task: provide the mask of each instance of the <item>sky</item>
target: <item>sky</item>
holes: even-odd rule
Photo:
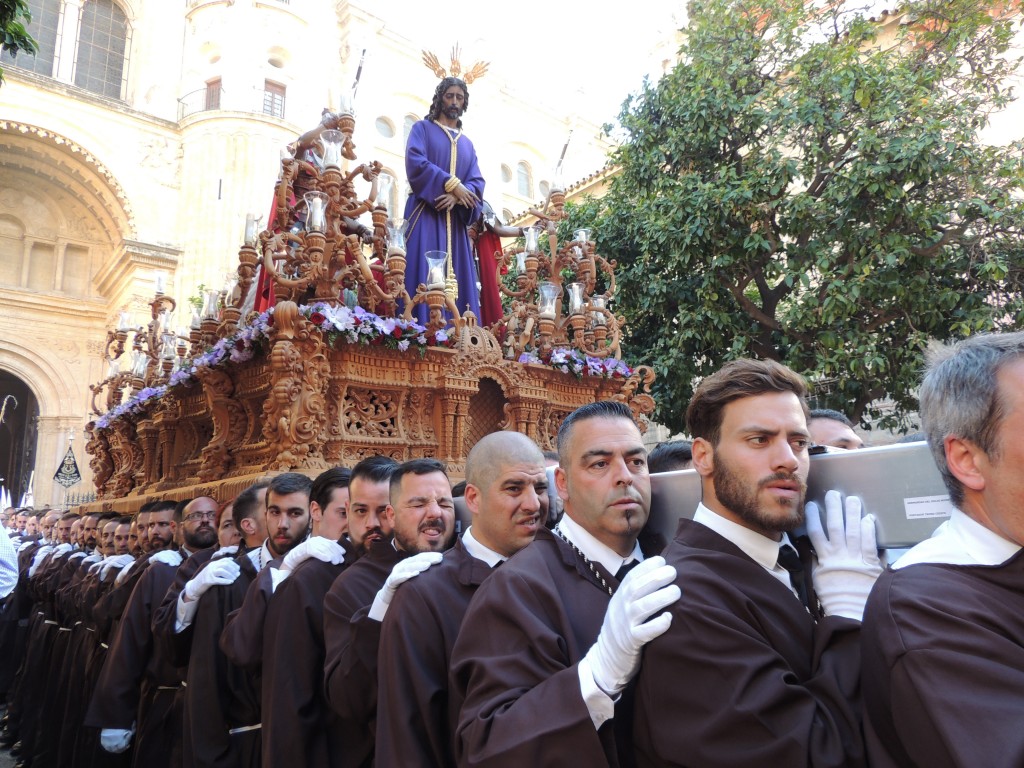
[[[659,42],[670,39],[685,17],[685,0],[632,0],[614,5],[606,0],[585,3],[578,0],[520,0],[513,7],[481,2],[458,7],[459,13],[451,13],[452,7],[414,0],[391,0],[374,6],[372,12],[392,29],[413,42],[417,47],[432,50],[444,64],[454,43],[461,45],[463,62],[466,67],[481,59],[491,64],[488,73],[507,81],[513,89],[552,104],[564,105],[567,113],[576,113],[599,124],[613,120],[627,94],[639,90],[644,75],[654,67],[652,52]]]

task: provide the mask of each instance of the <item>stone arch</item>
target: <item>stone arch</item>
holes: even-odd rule
[[[8,120],[0,120],[0,169],[4,174],[21,172],[45,179],[66,188],[79,199],[101,224],[110,241],[115,244],[134,236],[135,227],[134,214],[126,193],[111,171],[88,150],[67,137],[31,124]]]
[[[33,347],[21,344],[12,338],[0,337],[0,371],[5,371],[21,379],[31,391],[39,406],[41,417],[65,417],[73,415],[79,410],[78,404],[83,394],[77,391],[78,384],[70,372],[54,364],[53,360],[38,353]]]

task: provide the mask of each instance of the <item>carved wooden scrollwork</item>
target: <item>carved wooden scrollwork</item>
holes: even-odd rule
[[[398,422],[400,398],[399,393],[393,391],[355,387],[349,387],[344,400],[343,424],[346,434],[353,436],[384,438],[398,437],[400,431]]]
[[[656,375],[653,369],[648,366],[638,366],[633,373],[623,384],[619,392],[613,396],[613,399],[626,403],[632,411],[641,433],[646,433],[649,421],[649,416],[654,412],[655,402],[650,393],[651,387]]]
[[[202,384],[205,396],[210,410],[213,427],[212,437],[201,453],[202,464],[198,474],[199,479],[205,482],[223,478],[234,463],[234,452],[241,443],[247,430],[247,420],[245,409],[234,397],[236,386],[232,377],[226,370],[207,367],[197,370],[197,376]]]
[[[327,419],[326,394],[330,371],[321,331],[302,316],[293,302],[281,302],[275,309],[271,343],[270,363],[272,374],[270,394],[263,407],[264,420],[263,433],[269,445],[271,456],[264,469],[281,471],[326,468],[322,453]]]
[[[105,433],[95,428],[95,422],[89,422],[86,427],[89,436],[86,447],[86,451],[91,457],[89,464],[93,474],[93,480],[98,498],[104,498],[107,493],[107,484],[114,472],[114,464],[110,454],[110,447]]]
[[[408,438],[414,441],[432,441],[436,440],[433,420],[433,412],[435,399],[433,391],[429,391],[421,389],[417,389],[409,392],[405,414],[405,431]]]

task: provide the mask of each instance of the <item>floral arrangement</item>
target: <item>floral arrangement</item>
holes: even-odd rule
[[[326,343],[335,349],[345,344],[355,344],[384,346],[405,352],[412,348],[418,349],[421,355],[430,347],[448,348],[454,346],[454,340],[445,330],[429,331],[417,322],[400,318],[381,317],[358,306],[352,308],[319,303],[309,306],[301,306],[298,311],[324,333]],[[206,367],[218,367],[229,361],[236,364],[251,360],[270,338],[274,310],[272,306],[233,334],[218,341],[203,352],[185,360],[170,375],[166,384],[144,388],[134,396],[112,408],[96,420],[97,429],[107,429],[120,416],[140,414],[148,402],[164,395],[171,389],[190,386],[197,381],[197,370]],[[575,349],[557,348],[542,357],[532,353],[521,354],[518,362],[549,365],[558,370],[578,376],[596,376],[606,378],[629,378],[633,370],[620,360],[582,356]]]
[[[580,354],[577,350],[570,348],[558,347],[541,356],[533,352],[527,352],[520,355],[518,359],[519,363],[545,364],[565,373],[571,373],[579,377],[586,376],[594,376],[606,378],[627,378],[633,374],[632,368],[620,360],[613,358],[599,358]]]

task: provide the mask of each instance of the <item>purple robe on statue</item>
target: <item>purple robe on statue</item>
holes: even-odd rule
[[[483,207],[479,204],[472,210],[456,204],[450,212],[437,211],[434,200],[445,192],[444,184],[450,177],[452,142],[449,136],[456,138],[455,176],[482,201],[485,182],[480,172],[474,147],[468,138],[428,120],[422,120],[412,125],[406,149],[406,173],[413,193],[407,201],[405,216],[407,222],[407,251],[406,288],[410,297],[414,296],[418,285],[427,281],[428,271],[425,252],[431,250],[448,251],[450,221],[451,263],[458,281],[458,294],[456,305],[461,313],[470,310],[480,318],[479,293],[471,243],[467,231],[469,224],[480,217]],[[421,303],[415,307],[415,318],[425,325],[429,314],[426,305]]]

